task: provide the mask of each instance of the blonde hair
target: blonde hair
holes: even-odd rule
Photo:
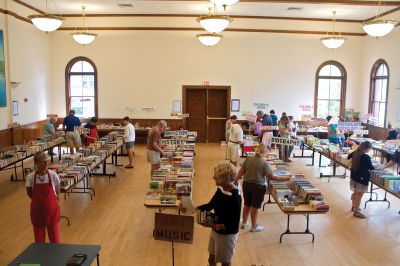
[[[215,167],[214,168],[214,175],[217,179],[226,183],[232,182],[234,179],[236,175],[236,170],[232,164],[228,163],[222,163],[224,164],[220,164]]]
[[[35,153],[34,157],[33,160],[34,158],[34,163],[36,164],[47,161],[48,160],[48,156],[45,152],[41,151],[37,151],[39,152]]]
[[[266,148],[265,144],[261,143],[260,143],[256,149],[255,152],[256,156],[262,157],[264,155]]]

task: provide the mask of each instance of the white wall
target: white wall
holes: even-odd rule
[[[378,40],[367,36],[364,41],[364,49],[362,57],[363,58],[362,71],[363,80],[362,81],[362,89],[363,93],[360,95],[361,103],[361,109],[364,113],[368,113],[368,103],[370,84],[370,75],[372,67],[378,59],[383,59],[388,63],[390,75],[389,84],[387,118],[387,122],[391,122],[394,127],[400,127],[400,118],[398,119],[396,115],[397,109],[400,108],[400,55],[399,51],[400,39],[400,29],[396,28],[392,33]]]
[[[0,108],[0,129],[7,128],[7,124],[11,122],[17,122],[21,124],[25,124],[45,119],[50,110],[51,94],[49,86],[49,37],[44,33],[39,31],[30,24],[17,19],[9,15],[0,14],[0,28],[4,30],[6,64],[7,74],[7,87],[8,99],[7,108]],[[2,2],[4,8],[19,13],[25,9],[11,0]],[[12,110],[11,106],[13,100],[17,100],[19,104],[19,116],[12,116]],[[10,87],[10,81],[20,82],[19,86],[15,88]],[[25,97],[28,101],[24,102]]]
[[[194,36],[194,32],[156,31],[101,31],[93,44],[83,47],[74,42],[68,32],[60,31],[51,34],[51,86],[54,90],[53,107],[54,113],[65,115],[65,68],[69,60],[77,56],[86,56],[93,60],[97,66],[99,78],[99,117],[120,117],[127,114],[126,107],[131,106],[137,107],[137,111],[130,116],[140,118],[169,118],[173,99],[181,99],[182,85],[200,85],[203,80],[210,80],[212,85],[232,85],[232,98],[241,98],[241,110],[255,110],[253,102],[264,102],[269,104],[279,112],[286,111],[297,116],[300,104],[313,104],[316,69],[326,60],[337,60],[345,66],[348,76],[346,105],[359,109],[358,92],[360,85],[360,64],[362,37],[350,37],[348,42],[338,50],[332,51],[322,46],[317,35],[245,33],[226,32],[221,43],[212,48],[203,47]],[[156,105],[156,111],[150,113],[142,112],[139,108]]]

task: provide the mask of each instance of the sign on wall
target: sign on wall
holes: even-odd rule
[[[193,240],[194,218],[193,216],[173,215],[171,214],[155,213],[155,225],[153,235],[155,240],[159,240],[164,241],[181,243],[192,244]]]
[[[254,103],[253,105],[255,106],[257,110],[267,110],[269,105],[266,103]]]

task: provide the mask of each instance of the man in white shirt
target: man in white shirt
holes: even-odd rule
[[[122,122],[124,127],[124,141],[125,145],[128,155],[129,160],[129,164],[124,167],[127,168],[132,168],[134,167],[133,160],[134,153],[135,135],[135,130],[134,126],[130,123],[130,121],[129,117],[124,117]]]
[[[237,166],[240,156],[240,145],[243,144],[243,131],[240,125],[239,125],[234,121],[229,132],[229,139],[227,153],[227,157],[233,165]]]

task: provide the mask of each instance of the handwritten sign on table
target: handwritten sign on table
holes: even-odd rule
[[[155,240],[159,240],[164,241],[181,243],[192,244],[193,240],[194,220],[194,216],[173,215],[171,214],[155,213],[155,225],[153,235]]]
[[[165,131],[164,133],[164,137],[175,137],[186,136],[188,135],[188,131],[186,130],[180,130],[178,131]]]
[[[261,130],[267,130],[265,131],[275,130],[279,130],[279,127],[277,126],[261,126]]]
[[[161,142],[159,142],[163,145],[181,145],[186,144],[186,140],[178,139],[161,139]]]
[[[272,143],[276,144],[280,144],[288,146],[299,146],[301,142],[300,140],[291,139],[287,138],[273,137],[271,141]]]
[[[362,127],[361,122],[338,122],[337,129],[338,130],[346,132],[351,131],[361,130],[363,129],[363,125]]]

